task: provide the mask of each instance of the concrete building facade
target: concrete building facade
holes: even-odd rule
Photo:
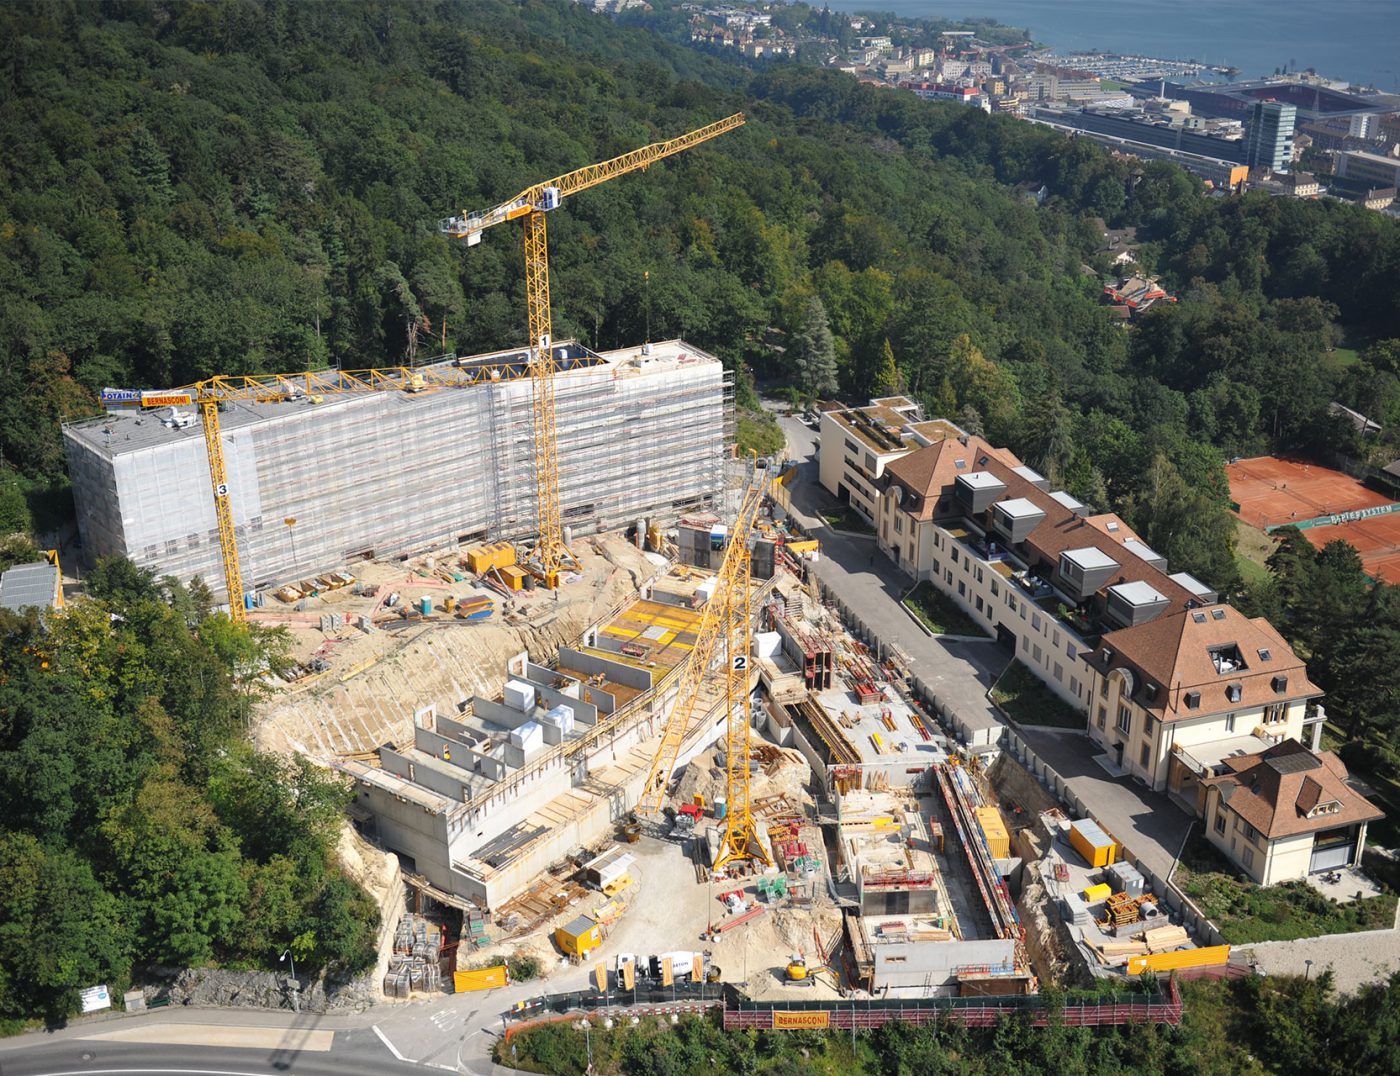
[[[501,377],[468,387],[304,398],[272,403],[232,403],[220,418],[245,584],[258,589],[362,559],[409,554],[454,543],[527,537],[536,525],[531,385],[527,377]],[[724,456],[733,429],[732,380],[718,360],[678,340],[598,355],[576,344],[557,345],[556,403],[561,501],[564,524],[576,531],[610,528],[711,505],[722,489]],[[125,555],[142,567],[187,580],[199,574],[221,594],[222,569],[202,427],[194,416],[167,423],[156,415],[126,412],[71,424],[64,431],[84,556]],[[521,368],[522,352],[456,361],[456,367]]]

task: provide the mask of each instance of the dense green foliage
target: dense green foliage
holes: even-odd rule
[[[1400,1040],[1400,973],[1342,1000],[1332,995],[1330,971],[1310,980],[1292,978],[1182,984],[1187,1010],[1182,1026],[1128,1025],[1091,1029],[1054,1024],[1041,1030],[1012,1018],[991,1029],[966,1029],[952,1025],[921,1027],[893,1023],[854,1039],[846,1032],[722,1032],[716,1022],[688,1016],[673,1029],[657,1022],[591,1033],[593,1072],[608,1076],[727,1076],[734,1073],[853,1076],[921,1076],[944,1073],[975,1074],[1163,1074],[1244,1072],[1368,1076],[1394,1073],[1394,1044]],[[534,1071],[570,1076],[585,1072],[588,1054],[583,1033],[566,1024],[550,1024],[514,1037],[513,1048],[497,1046],[498,1060]]]
[[[791,64],[758,69],[693,51],[557,0],[406,5],[293,4],[240,0],[219,4],[11,4],[0,19],[0,445],[6,461],[34,480],[62,469],[56,420],[82,412],[102,386],[179,384],[213,372],[395,362],[414,349],[484,350],[518,343],[524,327],[519,239],[502,229],[468,254],[435,233],[438,217],[490,204],[533,181],[743,107],[750,125],[658,168],[578,196],[550,220],[556,331],[602,347],[678,333],[758,376],[854,397],[901,383],[934,410],[980,428],[1098,507],[1116,507],[1170,560],[1230,592],[1236,585],[1221,455],[1330,442],[1324,406],[1335,394],[1400,402],[1379,366],[1348,372],[1319,361],[1341,324],[1358,336],[1395,335],[1400,231],[1391,220],[1342,205],[1205,198],[1200,184],[1165,163],[1141,168],[1029,125],[860,85],[845,76]],[[1130,337],[1104,313],[1083,262],[1102,267],[1102,222],[1141,228],[1144,261],[1161,269],[1186,301],[1152,314]],[[1018,195],[1017,182],[1045,183],[1052,195],[1043,208]]]
[[[44,619],[0,611],[0,1021],[34,1016],[59,1019],[76,1007],[77,989],[102,982],[121,990],[139,965],[271,964],[289,946],[304,970],[359,971],[373,960],[378,908],[336,867],[333,855],[348,791],[305,761],[292,764],[253,752],[244,739],[252,677],[282,650],[280,635],[235,626],[224,614],[211,614],[206,588],[157,582],[125,561],[102,562],[89,578],[89,596]]]

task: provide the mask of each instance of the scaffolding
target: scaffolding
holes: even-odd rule
[[[484,539],[525,539],[536,527],[529,381],[501,379],[470,388],[225,405],[220,421],[244,579],[257,589],[363,559],[410,554]],[[577,532],[620,528],[646,516],[670,517],[714,505],[724,488],[724,456],[733,428],[732,379],[718,360],[678,340],[600,357],[576,345],[559,345],[574,356],[556,379],[556,405],[563,523]],[[217,525],[208,489],[208,463],[199,426],[165,425],[156,415],[120,413],[64,428],[79,524],[87,556],[124,555],[143,566],[187,580],[198,574],[214,586],[223,580]]]

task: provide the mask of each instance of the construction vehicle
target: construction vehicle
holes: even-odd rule
[[[786,967],[786,978],[788,982],[811,982],[809,970],[804,956],[800,953],[792,954]]]
[[[481,212],[467,212],[438,222],[441,233],[466,240],[468,247],[478,245],[486,228],[517,219],[523,222],[528,323],[529,371],[532,386],[539,535],[531,558],[537,565],[545,587],[556,587],[561,569],[578,564],[564,542],[560,509],[555,414],[554,377],[556,370],[552,341],[546,214],[558,207],[565,198],[652,164],[741,126],[745,117],[740,113],[667,141],[650,144],[607,161],[590,165],[528,187],[512,198]]]
[[[661,740],[644,783],[638,812],[654,815],[658,812],[709,670],[716,660],[723,661],[726,714],[726,813],[721,841],[712,870],[718,872],[734,862],[758,862],[771,867],[771,859],[758,836],[750,801],[751,704],[749,686],[752,617],[749,536],[767,493],[770,473],[766,460],[751,460],[748,481],[711,596],[704,607],[690,659],[684,669],[674,705],[664,727]]]

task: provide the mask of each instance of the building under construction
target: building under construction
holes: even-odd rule
[[[254,589],[358,560],[403,555],[459,543],[527,537],[536,528],[536,486],[530,379],[522,376],[527,357],[522,351],[449,361],[457,367],[481,366],[501,373],[470,387],[353,394],[221,405],[224,450],[244,579]],[[556,345],[556,421],[563,524],[579,534],[620,527],[650,516],[672,517],[714,505],[723,485],[723,459],[733,436],[732,377],[717,359],[678,340],[599,354],[577,344]],[[198,574],[221,594],[223,577],[206,450],[197,414],[118,412],[68,425],[64,431],[84,556],[126,555],[138,565],[187,580]]]

